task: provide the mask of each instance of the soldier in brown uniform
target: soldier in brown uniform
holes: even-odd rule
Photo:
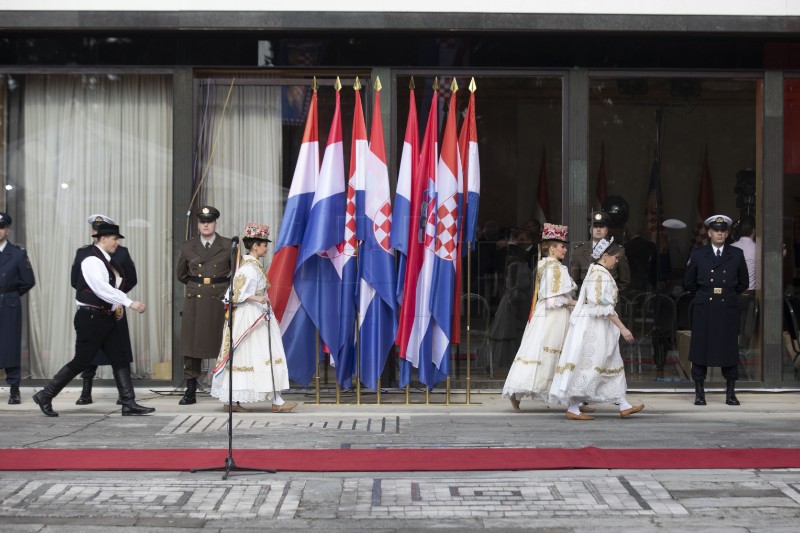
[[[576,247],[571,256],[569,267],[570,275],[575,282],[580,286],[587,273],[592,261],[592,252],[594,245],[602,239],[608,239],[610,218],[607,213],[600,211],[595,211],[590,214],[589,221],[589,228],[591,240]],[[630,270],[624,250],[620,250],[617,265],[609,270],[616,283],[620,294],[624,293],[630,282]]]
[[[178,404],[185,405],[196,403],[197,380],[201,373],[202,359],[216,359],[221,341],[224,323],[225,309],[222,299],[228,287],[230,272],[231,240],[216,233],[216,222],[220,214],[216,208],[209,206],[203,206],[196,212],[199,234],[183,243],[177,265],[177,279],[186,285],[181,327],[180,355],[184,358],[184,374],[187,381],[186,392]]]

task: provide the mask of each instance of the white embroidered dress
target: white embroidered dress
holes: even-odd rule
[[[537,264],[537,275],[539,279],[538,300],[534,308],[534,313],[524,330],[522,341],[511,367],[503,389],[503,397],[508,398],[514,394],[518,399],[524,396],[535,396],[546,400],[569,325],[570,309],[567,305],[570,293],[575,290],[576,285],[569,275],[569,269],[555,258],[544,258]]]
[[[623,362],[619,348],[620,329],[607,317],[617,314],[614,309],[618,294],[616,284],[608,270],[597,264],[592,264],[589,269],[570,319],[570,327],[565,340],[550,391],[549,402],[567,404],[580,402],[611,403],[625,398],[627,388]]]
[[[246,299],[251,295],[263,296],[266,292],[267,286],[266,272],[260,261],[249,255],[244,256],[234,277],[232,299],[226,294],[227,299],[234,302],[233,329],[234,344],[241,338],[233,353],[233,394],[231,399],[235,402],[248,403],[273,399],[273,385],[272,381],[274,372],[274,391],[280,392],[289,388],[288,369],[278,322],[274,315],[270,315],[268,321],[264,319],[267,306]],[[226,321],[222,342],[212,382],[211,395],[225,403],[229,401],[229,365],[227,361],[229,350],[229,342],[228,326]]]

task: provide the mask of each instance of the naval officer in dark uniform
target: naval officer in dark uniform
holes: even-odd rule
[[[0,211],[0,367],[5,370],[7,383],[10,387],[9,404],[15,405],[21,403],[19,387],[21,376],[21,356],[22,310],[20,297],[29,291],[35,284],[35,277],[26,251],[8,241],[8,234],[13,219],[6,213]]]
[[[123,280],[119,290],[129,293],[137,284],[137,275],[135,265],[126,247],[119,245],[116,251],[111,255],[111,259],[121,267]],[[82,372],[83,388],[80,396],[75,405],[83,405],[92,404],[93,400],[91,395],[93,382],[98,366],[111,364],[110,358],[100,350],[91,365]],[[129,363],[133,363],[133,357],[126,313],[118,322],[118,326],[121,335],[128,338],[128,342],[124,343],[126,350],[126,359]],[[91,227],[91,234],[94,243],[98,227],[100,223],[116,224],[114,220],[102,214],[94,214],[89,216],[88,221]],[[71,283],[73,288],[77,288],[80,271],[80,262],[78,258],[82,250],[93,245],[88,245],[76,251],[76,257],[73,263],[71,275]],[[121,406],[121,399],[116,403]]]
[[[141,302],[131,300],[120,288],[122,284],[122,268],[111,259],[123,237],[117,225],[102,223],[97,228],[95,244],[79,250],[78,255],[80,266],[75,298],[77,309],[74,319],[76,334],[75,355],[42,390],[34,395],[34,401],[46,416],[55,417],[59,415],[52,409],[52,401],[67,384],[82,371],[89,367],[100,349],[110,358],[116,383],[122,404],[122,416],[151,414],[155,409],[142,406],[136,403],[130,368],[125,356],[125,345],[129,340],[118,327],[124,306],[143,314],[146,306]]]
[[[186,390],[179,404],[187,405],[196,403],[196,392],[203,359],[216,359],[219,354],[225,317],[225,308],[222,300],[229,285],[231,248],[231,240],[216,233],[216,222],[221,213],[213,206],[203,206],[195,213],[198,220],[198,235],[182,244],[177,266],[177,280],[186,285],[181,325],[180,353],[184,362],[184,375],[187,381]]]
[[[733,220],[723,215],[714,215],[704,221],[708,229],[709,243],[692,250],[684,278],[684,287],[687,291],[696,293],[693,303],[691,338],[689,359],[692,363],[691,373],[696,387],[695,405],[706,405],[704,384],[709,366],[720,367],[727,384],[726,395],[726,405],[741,405],[735,395],[735,382],[738,378],[739,351],[737,339],[740,325],[737,295],[747,289],[749,281],[748,271],[743,253],[741,249],[725,244]]]

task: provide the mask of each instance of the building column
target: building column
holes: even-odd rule
[[[588,164],[589,152],[588,148],[589,110],[589,80],[588,71],[584,69],[574,69],[569,71],[565,81],[563,94],[564,132],[562,142],[562,153],[566,155],[563,159],[562,180],[562,219],[567,221],[572,236],[570,252],[585,239],[585,230],[588,211]]]
[[[760,228],[762,263],[761,272],[757,272],[762,289],[762,307],[759,326],[762,333],[763,383],[766,388],[779,388],[782,380],[781,369],[783,353],[782,337],[783,305],[782,269],[783,265],[783,238],[782,229],[784,182],[783,170],[784,114],[784,80],[782,71],[765,71],[763,87],[763,132],[760,179],[755,180],[759,189],[756,196],[761,199],[757,224]]]
[[[177,67],[173,77],[173,170],[172,241],[172,258],[177,261],[185,235],[187,220],[187,211],[192,194],[193,130],[193,75],[191,67]],[[173,316],[172,369],[172,382],[176,386],[181,384],[184,377],[182,360],[179,354],[181,323],[185,286],[173,276],[172,307]]]

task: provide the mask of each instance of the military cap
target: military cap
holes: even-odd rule
[[[705,219],[705,225],[709,228],[714,230],[723,231],[728,231],[732,223],[732,219],[730,217],[723,215],[714,215]]]
[[[8,214],[4,212],[0,212],[0,228],[4,228],[10,226],[12,223],[12,219]]]
[[[100,223],[115,224],[114,220],[107,216],[102,214],[93,214],[88,217],[87,221],[95,230]]]
[[[202,206],[194,213],[201,222],[212,222],[216,220],[220,217],[220,212],[215,207],[209,206]]]
[[[602,211],[593,211],[590,215],[589,220],[590,226],[595,227],[606,227],[610,225],[610,216],[606,213]]]

